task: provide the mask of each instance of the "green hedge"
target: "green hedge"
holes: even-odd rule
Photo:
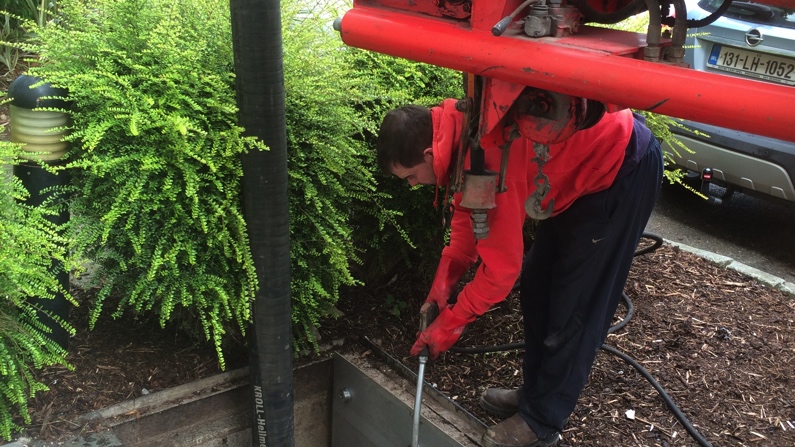
[[[94,276],[100,289],[91,311],[92,325],[106,311],[116,317],[125,312],[154,312],[163,324],[185,316],[198,319],[206,337],[214,341],[223,366],[222,340],[229,330],[245,330],[256,284],[240,202],[241,152],[265,149],[237,126],[228,2],[216,0],[97,0],[88,5],[78,0],[59,1],[59,19],[43,27],[27,23],[35,38],[21,49],[39,56],[28,73],[67,90],[72,103],[69,165],[73,180],[70,232],[75,253],[99,266]],[[421,219],[402,218],[376,170],[372,150],[373,136],[386,109],[409,102],[437,102],[460,85],[460,76],[451,71],[348,49],[329,25],[340,12],[316,7],[309,11],[296,0],[282,3],[290,188],[292,293],[296,348],[316,345],[315,328],[320,319],[333,313],[341,286],[359,284],[351,269],[371,253],[382,253],[389,242],[425,239],[411,233],[429,231]],[[425,215],[432,216],[430,200],[424,201]],[[109,297],[114,297],[113,308],[106,310]]]
[[[110,311],[115,318],[126,311],[156,313],[164,326],[176,311],[197,317],[204,335],[215,342],[222,367],[221,339],[231,323],[244,328],[249,320],[250,303],[257,286],[240,199],[241,153],[265,148],[252,138],[245,137],[237,122],[228,2],[221,1],[127,0],[98,0],[87,3],[79,0],[60,1],[59,18],[43,27],[27,24],[36,33],[26,50],[39,56],[28,73],[69,90],[72,148],[67,160],[73,183],[69,232],[74,253],[97,264],[94,277],[100,289],[91,309],[91,325],[98,320],[109,297],[118,298]]]
[[[379,191],[388,195],[385,200],[376,202],[378,206],[389,209],[390,222],[377,221],[366,213],[373,206],[372,202],[365,203],[363,210],[355,215],[352,224],[356,228],[358,245],[365,248],[367,262],[356,270],[357,276],[369,284],[374,285],[390,280],[397,270],[408,267],[433,273],[444,243],[446,231],[442,223],[442,208],[445,192],[441,189],[438,199],[439,209],[432,207],[437,194],[433,186],[420,186],[410,189],[406,182],[380,172],[377,168],[374,155],[376,135],[382,118],[390,109],[410,103],[433,107],[446,98],[460,98],[464,96],[462,76],[460,72],[363,50],[350,48],[347,55],[360,84],[367,87],[357,107],[370,118],[365,134],[368,156],[366,163],[373,173]]]
[[[344,12],[318,6],[308,11],[300,2],[288,1],[282,7],[289,157],[293,300],[298,343],[316,343],[312,335],[321,318],[332,315],[342,286],[371,283],[388,271],[396,259],[407,259],[398,253],[411,251],[410,240],[419,246],[425,246],[432,231],[441,234],[441,227],[431,207],[433,196],[406,195],[406,187],[382,176],[375,163],[374,138],[383,116],[390,108],[412,102],[433,104],[461,89],[460,74],[444,69],[346,47],[331,27],[331,20]],[[421,203],[422,213],[403,215],[407,205]],[[396,200],[392,194],[400,194],[409,201]]]

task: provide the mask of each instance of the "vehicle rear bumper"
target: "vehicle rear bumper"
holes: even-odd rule
[[[795,190],[792,179],[795,175],[795,143],[755,135],[689,121],[681,121],[689,129],[671,128],[672,132],[694,153],[688,152],[681,148],[674,149],[665,142],[663,149],[672,156],[675,165],[699,173],[705,168],[712,168],[713,178],[727,184],[739,186],[748,191],[752,191],[785,200],[795,202]],[[708,135],[701,135],[689,130],[694,130]]]

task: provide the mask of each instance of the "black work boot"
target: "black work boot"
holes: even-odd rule
[[[559,433],[554,433],[545,439],[539,439],[538,437],[518,413],[513,416],[498,424],[489,428],[483,436],[481,440],[483,447],[546,447],[556,445],[560,438]]]
[[[507,418],[517,413],[520,396],[520,389],[488,388],[482,394],[480,400],[481,407],[489,413],[500,418]]]

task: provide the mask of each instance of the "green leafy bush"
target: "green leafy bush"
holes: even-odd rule
[[[24,424],[30,424],[27,402],[38,392],[47,390],[47,386],[34,379],[34,370],[51,365],[68,365],[66,358],[67,352],[46,336],[50,330],[39,322],[37,312],[41,311],[32,298],[47,299],[60,294],[75,304],[68,292],[62,287],[52,270],[53,260],[66,263],[66,241],[59,233],[59,229],[47,218],[57,211],[42,207],[31,207],[23,203],[28,194],[20,181],[11,175],[8,168],[17,161],[20,149],[19,145],[0,141],[0,437],[9,441],[12,433],[22,428],[15,421],[15,416],[19,416]],[[58,320],[69,333],[75,332],[66,322]]]
[[[256,144],[242,137],[242,130],[236,126],[228,6],[224,2],[124,1],[101,0],[88,6],[79,1],[61,1],[59,21],[42,28],[32,23],[25,25],[36,31],[35,41],[21,47],[40,56],[30,74],[69,90],[74,124],[70,139],[74,145],[69,164],[75,184],[71,227],[77,253],[97,263],[101,289],[92,308],[92,323],[100,316],[107,296],[121,296],[114,316],[128,310],[157,312],[164,325],[178,306],[197,313],[206,333],[219,347],[226,321],[233,320],[244,326],[255,285],[239,198],[240,167],[236,156]],[[377,245],[380,254],[389,241],[410,239],[422,246],[424,238],[411,236],[413,228],[428,232],[423,219],[404,219],[406,233],[397,220],[402,218],[389,194],[379,189],[371,145],[382,115],[391,107],[409,102],[434,103],[449,95],[438,91],[460,89],[460,75],[451,71],[347,48],[327,24],[339,12],[317,7],[308,12],[300,2],[283,2],[284,67],[286,81],[290,184],[292,291],[297,344],[312,343],[317,321],[332,312],[341,286],[356,284],[350,268],[368,248]],[[424,196],[422,215],[433,216],[430,197]],[[402,184],[395,193],[406,193]]]
[[[351,263],[359,262],[349,223],[351,202],[378,196],[371,174],[361,161],[365,150],[359,137],[367,121],[352,108],[352,99],[360,93],[352,72],[344,63],[344,51],[337,35],[327,25],[336,13],[328,7],[317,6],[308,11],[299,1],[285,1],[282,6],[288,157],[291,252],[291,289],[296,347],[305,348],[316,343],[315,330],[319,320],[330,313],[338,299],[340,286],[357,284],[350,272]]]
[[[0,10],[9,12],[23,20],[32,20],[40,26],[43,26],[57,11],[58,1],[54,0],[49,0],[45,1],[39,0],[0,0]],[[19,25],[18,21],[14,20],[11,25]]]
[[[102,0],[87,6],[76,0],[60,2],[60,20],[43,28],[27,23],[37,33],[33,42],[20,47],[38,55],[37,65],[29,73],[70,91],[73,147],[69,163],[75,188],[70,226],[77,253],[99,265],[95,275],[101,288],[91,311],[92,323],[98,318],[109,295],[121,297],[113,316],[128,310],[157,313],[164,325],[178,307],[196,313],[206,333],[219,348],[227,321],[236,321],[242,329],[248,319],[248,307],[256,286],[240,205],[238,154],[257,145],[236,124],[228,9],[224,2],[124,1]],[[290,177],[292,292],[297,345],[314,342],[315,327],[320,318],[332,312],[341,285],[357,284],[349,269],[362,251],[350,220],[361,212],[399,234],[385,194],[378,191],[373,175],[375,164],[368,140],[381,118],[365,103],[378,96],[401,97],[400,87],[372,84],[350,64],[350,54],[328,26],[328,10],[305,11],[299,2],[283,2],[283,23]]]
[[[61,1],[59,20],[42,27],[27,22],[36,35],[25,49],[39,56],[28,73],[69,91],[72,131],[68,138],[73,146],[68,162],[74,188],[71,206],[70,234],[74,241],[72,248],[79,256],[97,263],[96,278],[100,289],[91,311],[91,325],[96,322],[109,295],[120,297],[112,316],[118,316],[127,311],[156,313],[164,326],[176,309],[197,316],[205,336],[215,342],[222,367],[224,363],[220,345],[228,323],[234,322],[243,330],[249,321],[250,303],[257,287],[240,200],[241,152],[265,149],[238,126],[233,74],[229,7],[226,1],[126,0],[99,0],[88,3],[78,0]]]
[[[671,127],[685,127],[680,123],[669,116],[638,110],[636,111],[645,117],[647,126],[661,143],[668,143],[668,147],[675,151],[681,150],[691,152],[693,152],[683,144],[671,131]],[[685,173],[678,169],[666,169],[663,176],[671,183],[677,183],[697,194],[701,195],[700,193],[681,181]],[[664,150],[664,161],[666,166],[673,166],[673,156],[668,152]]]
[[[282,1],[284,54],[289,160],[294,320],[304,341],[314,342],[312,335],[320,319],[332,313],[342,286],[367,283],[388,269],[403,251],[410,251],[410,240],[421,246],[441,238],[424,238],[431,231],[442,234],[440,221],[433,218],[433,189],[427,189],[428,195],[410,194],[405,185],[382,176],[375,163],[374,139],[383,116],[392,107],[409,103],[436,104],[461,86],[460,75],[454,71],[346,47],[330,26],[331,20],[343,13],[328,6],[316,5],[307,10],[304,1]],[[407,205],[422,203],[422,212],[404,215]]]
[[[387,212],[371,216],[372,203],[365,203],[352,221],[356,231],[357,245],[364,249],[366,262],[355,272],[370,286],[389,280],[399,268],[411,267],[433,272],[445,240],[442,211],[446,193],[444,189],[440,190],[437,197],[435,188],[431,186],[408,188],[406,182],[383,174],[377,168],[374,151],[378,128],[384,115],[393,108],[409,104],[416,104],[432,107],[447,98],[460,98],[464,97],[462,73],[453,70],[363,50],[350,48],[347,53],[349,65],[353,67],[363,94],[355,108],[371,118],[363,135],[368,149],[365,161],[377,182],[377,190],[387,196],[377,204]],[[384,215],[389,216],[389,221],[380,220]]]

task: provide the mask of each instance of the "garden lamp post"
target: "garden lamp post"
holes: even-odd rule
[[[9,85],[10,109],[10,130],[12,142],[23,144],[23,148],[28,156],[28,161],[15,164],[13,172],[30,194],[25,203],[31,206],[39,206],[52,196],[51,188],[68,184],[68,177],[66,171],[48,172],[40,163],[56,166],[62,164],[62,158],[68,150],[68,143],[63,140],[69,118],[67,113],[63,112],[68,105],[63,99],[66,95],[66,91],[41,82],[39,78],[21,74]],[[34,297],[36,305],[40,308],[39,319],[51,332],[47,336],[63,348],[67,348],[69,335],[65,328],[53,317],[66,321],[68,312],[68,304],[62,292],[57,292],[53,298]],[[63,290],[69,290],[69,274],[63,267],[59,261],[53,260],[51,271],[56,276]],[[69,219],[69,213],[64,206],[57,215],[49,216],[49,220],[56,225],[65,224]]]

